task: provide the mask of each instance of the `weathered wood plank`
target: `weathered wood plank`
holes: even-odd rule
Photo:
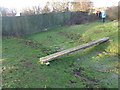
[[[73,52],[77,51],[81,49],[84,49],[90,46],[94,45],[98,43],[101,43],[106,41],[109,40],[109,37],[105,37],[100,39],[99,39],[86,43],[79,46],[74,47],[69,49],[58,52],[47,56],[43,57],[40,58],[40,62],[45,63],[46,63],[53,60],[54,59],[61,57],[67,54],[69,54]]]

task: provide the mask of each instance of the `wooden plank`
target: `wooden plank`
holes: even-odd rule
[[[79,50],[84,49],[93,45],[98,44],[96,43],[101,43],[106,41],[109,40],[109,37],[103,37],[103,38],[92,41],[78,46],[65,50],[52,54],[47,56],[43,57],[40,58],[40,62],[45,63],[46,63],[55,59],[63,56],[71,53]]]

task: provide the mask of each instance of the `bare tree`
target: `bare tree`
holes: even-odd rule
[[[69,11],[69,6],[70,2],[69,2],[63,1],[65,2],[46,2],[45,7],[44,5],[43,9],[39,6],[34,6],[30,8],[24,8],[22,11],[22,15],[29,15],[38,14],[45,13],[56,12],[65,11]]]
[[[0,11],[2,15],[2,16],[6,16],[10,14],[11,16],[15,16],[17,12],[18,11],[14,8],[10,9],[6,8],[2,8],[1,10],[0,8]]]
[[[83,0],[79,2],[75,0],[72,2],[71,1],[72,7],[72,11],[87,11],[87,12],[93,7],[93,3],[89,0]]]
[[[6,16],[7,14],[7,10],[5,9],[1,9],[0,11],[2,15],[2,16]]]
[[[50,4],[52,7],[52,12],[56,12],[65,11],[69,11],[69,2],[51,2]]]
[[[40,6],[34,6],[30,8],[24,8],[21,13],[23,14],[21,15],[27,15],[40,14],[42,13],[42,10]]]
[[[42,10],[42,13],[50,13],[51,12],[50,7],[50,3],[48,1]]]
[[[33,9],[29,8],[24,8],[21,13],[23,14],[21,15],[30,15],[35,14],[35,11]]]
[[[17,14],[17,10],[14,8],[13,8],[8,11],[14,16]]]
[[[42,10],[40,6],[33,6],[32,8],[35,12],[35,14],[41,14]]]
[[[74,0],[74,2],[67,2],[66,0],[63,2],[47,2],[43,8],[43,9],[39,6],[34,6],[30,8],[26,8],[22,10],[22,13],[25,15],[39,14],[44,13],[57,12],[72,11],[89,11],[92,6],[92,2],[88,1],[90,0],[85,1],[87,0],[83,0],[82,2],[77,2]],[[73,9],[70,8],[71,6],[72,8]]]

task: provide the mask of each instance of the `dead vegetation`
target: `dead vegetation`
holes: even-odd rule
[[[97,20],[99,20],[97,19],[99,18],[94,15],[88,15],[88,13],[86,12],[80,12],[76,14],[75,17],[73,17],[70,21],[65,24],[69,26],[71,25],[75,25],[84,24]]]

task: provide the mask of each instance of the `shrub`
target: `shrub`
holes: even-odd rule
[[[109,7],[106,11],[107,11],[107,15],[109,19],[114,20],[118,20],[118,13],[120,10],[119,11],[118,6],[111,6],[113,7]]]
[[[65,24],[68,25],[76,25],[88,23],[93,21],[98,20],[98,19],[99,18],[94,15],[89,15],[89,13],[85,12],[78,12],[80,13],[76,13],[76,14],[70,21]]]

